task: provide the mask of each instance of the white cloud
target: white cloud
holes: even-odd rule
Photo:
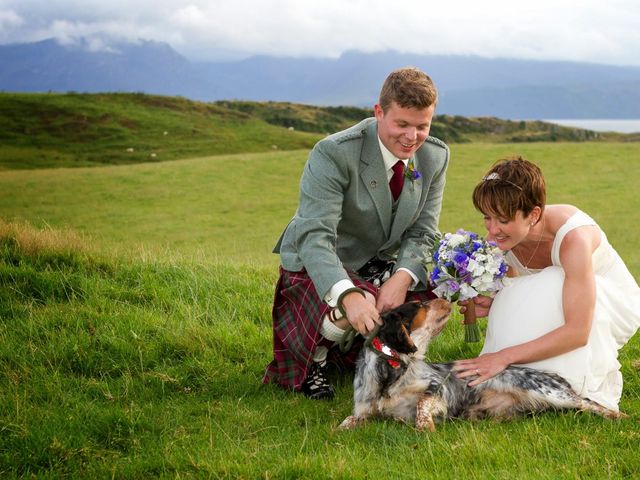
[[[0,10],[0,41],[10,41],[10,36],[8,33],[14,29],[18,28],[25,22],[15,11],[11,10]]]
[[[615,64],[640,64],[640,1],[609,0],[606,5],[594,0],[539,0],[527,3],[502,0],[450,0],[433,5],[422,0],[317,0],[312,2],[299,0],[109,0],[0,0],[0,41],[5,43],[38,40],[52,36],[63,39],[83,36],[132,40],[145,39],[167,42],[189,58],[208,59],[224,56],[244,57],[259,54],[290,56],[337,56],[348,50],[374,51],[395,50],[409,53],[470,54],[483,56],[573,60]]]

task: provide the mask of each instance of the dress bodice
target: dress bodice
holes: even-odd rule
[[[582,211],[578,210],[559,228],[553,241],[551,252],[552,265],[561,267],[560,256],[560,247],[565,235],[574,229],[583,226],[591,225],[599,228],[598,224],[588,215]],[[605,233],[600,228],[600,244],[594,252],[592,256],[594,272],[596,275],[606,273],[616,260],[616,253],[609,243]],[[528,275],[539,272],[543,269],[533,269],[525,267],[518,259],[512,251],[508,251],[505,255],[507,262],[516,272],[519,276]]]

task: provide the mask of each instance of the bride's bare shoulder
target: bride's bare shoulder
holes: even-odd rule
[[[573,205],[565,204],[553,204],[545,206],[546,229],[554,233],[567,222],[567,220],[580,210]]]

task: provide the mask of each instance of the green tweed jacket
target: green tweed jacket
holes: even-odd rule
[[[419,290],[427,287],[427,273],[423,265],[428,251],[441,237],[438,227],[445,184],[445,175],[449,159],[449,150],[446,144],[430,136],[414,156],[415,166],[422,176],[416,180],[405,179],[403,190],[394,209],[384,164],[378,141],[376,119],[369,118],[346,130],[334,134],[318,142],[309,155],[300,183],[300,200],[298,209],[274,248],[274,253],[279,253],[282,267],[292,272],[305,268],[321,298],[325,296],[333,285],[340,280],[349,278],[344,268],[357,270],[373,257],[384,259],[397,258],[396,268],[404,267],[413,272],[420,280]]]

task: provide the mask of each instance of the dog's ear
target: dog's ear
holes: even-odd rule
[[[383,325],[378,334],[382,342],[400,353],[410,354],[418,350],[410,336],[410,332],[404,324],[404,314],[396,309],[388,312],[382,315]]]
[[[399,352],[408,354],[416,352],[417,348],[410,335],[410,333],[404,324],[400,324],[400,327],[397,332],[398,340],[402,345],[402,348],[398,347],[395,349]]]

